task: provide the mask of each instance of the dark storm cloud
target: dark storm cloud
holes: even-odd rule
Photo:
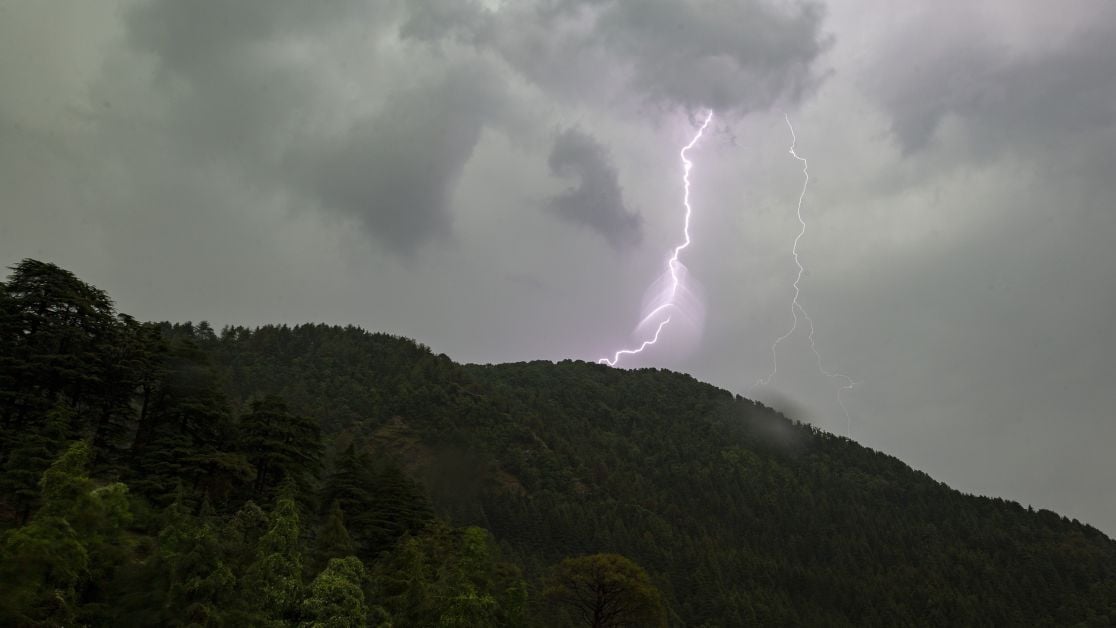
[[[225,157],[258,167],[260,159],[271,159],[296,129],[299,114],[311,107],[315,90],[315,76],[283,53],[285,47],[333,36],[333,32],[344,25],[346,18],[365,19],[375,25],[373,10],[358,10],[359,3],[311,3],[251,0],[229,4],[158,1],[137,5],[128,15],[128,39],[134,48],[156,60],[156,73],[152,86],[170,126],[184,148],[192,149],[201,158]]]
[[[820,81],[812,62],[828,47],[829,39],[820,32],[825,10],[814,2],[774,3],[755,0],[719,0],[681,3],[675,0],[557,0],[509,4],[493,13],[475,4],[453,4],[453,10],[437,0],[417,1],[402,33],[431,42],[447,36],[496,52],[526,78],[571,100],[599,97],[602,87],[619,83],[649,102],[692,110],[709,107],[725,112],[748,113],[784,100],[797,101]]]
[[[307,204],[353,218],[373,237],[393,251],[405,255],[431,238],[450,234],[452,221],[450,203],[456,182],[479,137],[485,114],[501,88],[479,69],[467,66],[450,67],[423,78],[412,87],[394,90],[377,113],[341,121],[341,131],[326,133],[314,129],[322,74],[300,64],[300,55],[287,52],[337,36],[348,21],[368,20],[374,37],[390,31],[383,24],[392,17],[391,3],[322,4],[255,2],[221,5],[163,2],[140,6],[131,16],[131,41],[139,49],[155,55],[160,72],[156,80],[176,98],[168,106],[171,123],[181,137],[180,146],[191,149],[202,160],[217,159],[307,200]],[[346,61],[328,57],[317,62]]]
[[[501,114],[527,119],[505,89],[509,69],[529,81],[551,100],[589,104],[611,90],[631,90],[634,100],[693,110],[706,106],[746,112],[782,99],[796,100],[818,80],[811,64],[826,46],[820,32],[823,11],[813,2],[778,6],[753,0],[712,2],[557,0],[509,3],[494,12],[477,2],[432,0],[322,3],[253,0],[229,5],[157,1],[138,5],[128,14],[128,42],[155,63],[152,110],[180,154],[198,164],[217,164],[263,188],[286,190],[302,206],[354,219],[369,235],[394,252],[406,255],[431,239],[452,234],[454,190],[484,128],[502,126]],[[551,203],[555,214],[598,231],[617,249],[640,242],[640,218],[624,206],[615,168],[591,138],[573,133],[561,136],[549,163],[558,174],[579,178],[579,186]],[[384,90],[378,110],[340,118],[330,112],[337,76],[359,76],[367,54],[385,47],[423,61],[393,69],[400,74],[372,78]],[[352,24],[360,24],[360,44],[346,41]],[[461,55],[464,48],[481,54]]]
[[[601,16],[594,37],[596,44],[616,51],[632,69],[632,83],[654,99],[691,108],[711,107],[720,111],[745,112],[765,108],[782,99],[796,101],[818,81],[811,64],[827,45],[820,31],[824,12],[820,5],[809,3],[779,5],[753,1],[734,1],[687,3],[670,0],[630,0],[612,4]]]
[[[552,173],[558,176],[577,179],[578,183],[553,199],[548,208],[565,220],[591,228],[600,234],[614,247],[618,249],[636,244],[641,240],[641,217],[625,206],[617,172],[605,147],[588,134],[576,129],[567,129],[557,136],[548,160]]]
[[[221,70],[214,62],[262,43],[313,32],[354,15],[362,3],[352,2],[308,3],[286,0],[246,0],[234,3],[184,3],[165,0],[158,0],[136,6],[128,17],[130,40],[139,48],[157,52],[163,64],[169,69],[194,77]],[[369,15],[376,3],[367,4]]]

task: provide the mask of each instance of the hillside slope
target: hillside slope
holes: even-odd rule
[[[354,438],[399,459],[429,486],[436,508],[459,522],[489,527],[510,556],[534,575],[563,556],[601,551],[625,553],[647,567],[666,595],[677,621],[690,625],[798,624],[1065,625],[1092,618],[1101,626],[1116,615],[1116,545],[1094,528],[1005,500],[964,495],[886,455],[789,420],[770,409],[674,372],[655,370],[624,371],[582,362],[458,365],[404,339],[333,327],[308,326],[229,330],[205,343],[223,369],[235,398],[282,392],[347,442]]]
[[[396,625],[541,626],[576,625],[542,583],[568,557],[599,553],[633,573],[655,616],[686,626],[801,625],[1116,625],[1116,543],[1088,525],[1002,500],[961,494],[889,456],[785,418],[769,408],[677,373],[653,369],[629,371],[581,362],[462,365],[406,338],[326,325],[211,328],[208,324],[141,323],[115,311],[109,296],[54,265],[25,259],[0,286],[0,625]]]

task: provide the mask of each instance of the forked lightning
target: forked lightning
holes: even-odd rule
[[[668,309],[677,306],[677,296],[683,280],[682,267],[679,257],[681,252],[691,244],[690,223],[692,212],[690,201],[690,174],[693,164],[686,155],[701,139],[713,116],[711,109],[692,140],[681,149],[679,154],[683,165],[683,192],[684,218],[683,241],[673,249],[668,261],[668,268],[671,279],[665,297],[660,305],[655,308],[640,321],[640,326],[660,316]],[[663,329],[670,323],[671,317],[667,316],[658,325],[653,336],[645,340],[635,349],[622,349],[615,352],[612,358],[602,358],[597,362],[615,367],[621,356],[638,354],[657,342]]]

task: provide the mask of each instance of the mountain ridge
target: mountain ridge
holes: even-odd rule
[[[526,502],[555,500],[538,511],[499,494],[475,493],[463,504],[435,496],[434,503],[458,521],[485,525],[515,554],[524,548],[567,543],[547,557],[612,548],[637,558],[656,576],[658,568],[677,574],[683,561],[653,549],[673,539],[687,512],[671,505],[685,499],[681,490],[664,499],[650,487],[670,483],[670,478],[653,469],[673,464],[682,475],[700,475],[711,468],[686,464],[687,456],[702,460],[700,449],[672,452],[693,436],[716,434],[723,445],[703,461],[718,469],[720,482],[735,482],[731,472],[756,471],[770,495],[800,489],[795,482],[819,483],[827,471],[844,496],[852,489],[901,512],[889,533],[881,523],[829,503],[824,509],[842,523],[836,527],[819,514],[809,515],[809,505],[827,499],[809,485],[791,510],[813,520],[818,539],[788,542],[813,568],[825,565],[804,558],[847,545],[870,544],[893,547],[880,558],[889,563],[918,565],[875,581],[882,590],[899,578],[915,591],[924,587],[924,570],[938,551],[953,560],[956,573],[939,576],[945,588],[974,587],[977,592],[938,619],[946,623],[965,618],[970,607],[994,605],[995,592],[990,588],[980,600],[976,573],[1010,557],[1013,541],[1004,533],[966,528],[962,520],[938,516],[920,500],[976,511],[969,518],[986,517],[996,521],[1028,516],[1054,529],[1076,529],[1075,538],[1101,540],[1110,553],[1114,544],[1097,529],[1043,510],[1031,511],[1007,500],[962,494],[891,457],[804,424],[792,422],[770,408],[679,373],[659,369],[621,370],[579,361],[538,361],[489,365],[460,365],[415,343],[428,354],[412,366],[412,372],[441,373],[443,387],[427,379],[429,406],[406,408],[410,392],[400,392],[401,405],[386,411],[393,416],[412,415],[433,442],[446,444],[460,438],[491,467],[510,474],[526,490]],[[786,583],[767,592],[773,600],[755,614],[744,611],[726,595],[709,617],[739,617],[740,621],[819,621],[799,610],[810,607],[813,594],[786,594],[785,585],[800,576],[788,573]],[[585,516],[573,503],[593,503],[599,520],[614,516],[636,530],[659,530],[662,536],[645,542],[618,541],[612,533],[578,535],[576,527],[556,525],[564,512]],[[704,617],[684,599],[693,599],[703,578],[715,582],[729,576],[706,564],[711,573],[664,586],[671,604],[685,617]],[[763,517],[761,491],[752,493],[756,503],[725,498],[719,505],[735,507],[734,517],[757,519]],[[1001,622],[1024,621],[1026,602],[1017,598],[999,610]],[[320,326],[262,327],[264,336],[298,336]],[[649,454],[650,462],[639,467],[632,450],[632,439]],[[860,612],[850,606],[846,621],[864,620],[863,609],[881,603],[862,601]],[[669,417],[699,417],[680,430],[671,430]],[[812,583],[817,590],[850,588],[824,577],[825,584]],[[486,430],[484,442],[468,440],[461,433]],[[968,544],[963,550],[949,547],[947,532]],[[502,520],[490,513],[527,509]],[[863,587],[852,587],[848,600],[866,595]],[[807,537],[810,527],[796,527],[786,531]],[[619,500],[623,507],[645,511],[641,514],[617,512]],[[722,534],[714,546],[729,544],[732,535]],[[495,396],[501,401],[486,409],[483,401]],[[650,485],[640,485],[642,475],[657,477]],[[325,335],[357,332],[329,328]],[[718,506],[715,500],[700,505],[707,510]],[[769,535],[774,532],[760,524],[755,529]],[[857,529],[878,529],[865,537]],[[479,500],[482,512],[468,510]],[[582,436],[599,441],[591,448]],[[593,455],[577,456],[576,451],[594,451]],[[921,543],[930,549],[914,551]]]
[[[16,623],[167,623],[186,615],[201,623],[296,623],[323,616],[321,599],[299,597],[347,578],[359,623],[411,625],[455,621],[471,625],[577,625],[547,597],[545,582],[560,561],[582,555],[622,555],[647,571],[671,625],[1111,625],[1116,622],[1116,543],[1092,526],[1002,499],[963,494],[902,462],[681,373],[660,369],[623,370],[579,361],[460,364],[410,339],[346,326],[316,324],[213,328],[206,323],[141,323],[115,311],[109,296],[53,265],[26,259],[0,287],[0,507],[0,617]],[[262,604],[254,592],[265,585],[287,597]],[[77,543],[83,554],[58,552]]]

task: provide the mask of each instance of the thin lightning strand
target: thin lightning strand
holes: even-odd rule
[[[691,245],[690,226],[692,211],[690,203],[690,188],[691,184],[689,176],[694,163],[687,158],[687,154],[701,139],[713,116],[711,109],[697,132],[690,142],[680,150],[679,155],[683,165],[683,176],[684,188],[683,203],[685,210],[683,236],[683,242],[674,248],[668,262],[668,266],[671,277],[671,284],[667,300],[657,307],[640,321],[641,325],[675,304],[675,299],[681,282],[679,257],[681,252]],[[615,366],[622,355],[632,355],[640,353],[646,348],[656,343],[663,328],[672,320],[668,317],[660,322],[652,338],[643,341],[637,349],[622,349],[616,352],[612,358],[601,358],[598,363]]]
[[[809,330],[808,338],[811,349],[815,356],[818,370],[827,377],[832,379],[836,379],[841,381],[837,391],[836,399],[846,418],[846,435],[851,438],[851,416],[843,400],[842,393],[848,390],[855,388],[859,383],[842,373],[825,369],[822,364],[822,358],[815,344],[815,330],[813,322],[809,315],[800,306],[800,310],[804,318],[807,322]]]
[[[854,388],[859,383],[844,374],[824,368],[821,355],[816,346],[815,339],[815,327],[812,319],[799,301],[801,280],[805,269],[799,258],[798,247],[800,241],[806,233],[807,225],[802,215],[802,208],[809,182],[808,161],[796,153],[797,136],[788,116],[785,113],[784,118],[792,138],[792,143],[788,151],[796,160],[802,162],[804,179],[796,207],[796,217],[800,224],[800,230],[793,242],[791,253],[798,271],[793,284],[793,297],[791,302],[792,326],[787,332],[777,338],[772,345],[772,369],[768,376],[757,381],[758,385],[767,386],[777,374],[778,370],[777,350],[779,345],[797,330],[800,315],[806,321],[809,331],[808,336],[810,347],[816,359],[817,368],[824,376],[842,381],[837,392],[837,400],[846,418],[847,426],[847,433],[851,434],[851,417],[842,397],[843,392]]]
[[[797,204],[796,217],[800,224],[800,230],[793,242],[792,249],[792,256],[797,268],[797,273],[793,285],[793,296],[790,308],[792,316],[792,326],[787,332],[777,338],[772,345],[772,369],[768,376],[759,380],[758,385],[767,386],[777,374],[778,368],[777,349],[779,345],[796,331],[799,319],[798,315],[799,311],[806,312],[799,303],[800,289],[800,282],[804,272],[804,267],[799,259],[798,244],[805,234],[807,225],[802,216],[802,207],[809,180],[808,165],[807,161],[796,154],[796,136],[788,116],[785,115],[785,119],[792,136],[792,144],[788,151],[794,158],[802,162],[804,179]]]
[[[647,347],[656,343],[663,328],[672,320],[668,317],[660,322],[652,338],[645,340],[637,349],[625,349],[617,351],[610,362],[607,358],[603,358],[597,363],[604,363],[614,367],[621,355],[632,355],[640,353]]]

